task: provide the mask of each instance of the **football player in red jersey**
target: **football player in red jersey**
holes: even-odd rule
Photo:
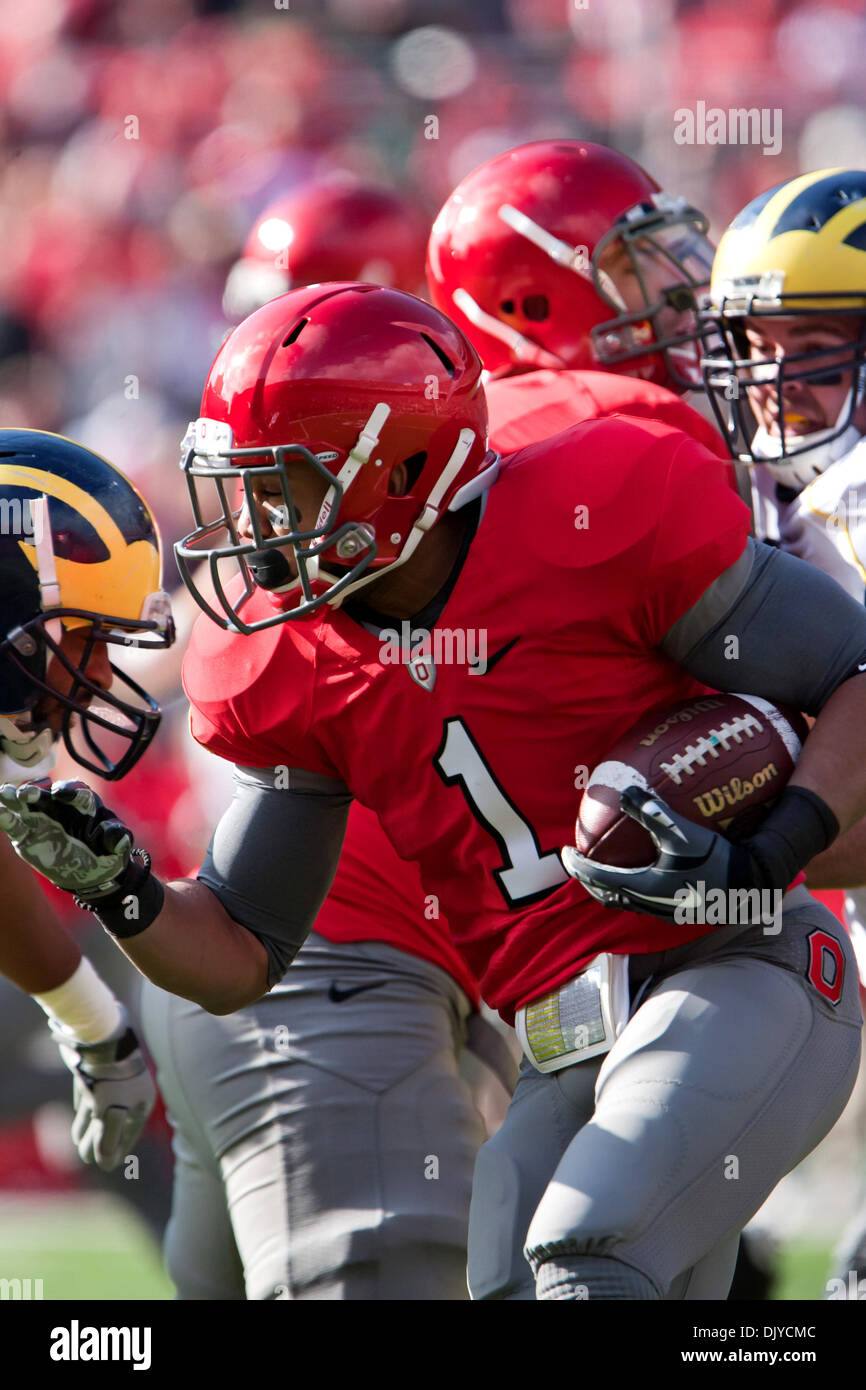
[[[480,1014],[477,984],[453,944],[438,903],[423,892],[418,869],[397,856],[373,812],[356,802],[351,812],[337,876],[293,971],[275,990],[245,1010],[221,1018],[146,982],[142,995],[142,1021],[174,1132],[174,1201],[165,1241],[166,1262],[180,1298],[213,1300],[273,1297],[363,1299],[466,1299],[466,1242],[472,1173],[484,1126],[457,1063],[467,1047],[499,1077],[507,1092],[483,1079],[500,1113],[516,1081],[515,1059]],[[300,282],[362,276],[413,291],[422,283],[428,228],[403,194],[343,178],[311,181],[269,205],[258,218],[225,287],[224,308],[237,317]],[[174,604],[182,638],[200,610],[183,589]],[[430,1173],[431,1150],[439,1173]]]
[[[163,884],[95,814],[57,787],[1,788],[2,826],[22,854],[91,908],[149,978],[220,1013],[244,1006],[281,978],[308,932],[336,865],[351,795],[376,811],[399,855],[419,863],[426,891],[436,894],[486,1000],[522,1025],[530,1058],[513,1102],[512,1149],[494,1171],[480,1164],[476,1182],[506,1191],[542,1184],[526,1244],[541,1298],[653,1299],[724,1295],[739,1231],[777,1182],[835,1123],[856,1076],[861,1018],[851,948],[839,923],[794,883],[802,867],[866,812],[861,760],[866,748],[866,613],[831,581],[803,563],[748,540],[748,511],[729,489],[721,462],[687,435],[659,423],[620,419],[586,423],[499,461],[488,447],[480,362],[460,331],[431,307],[392,290],[337,284],[297,291],[258,310],[229,336],[213,364],[185,460],[198,525],[177,552],[183,570],[207,553],[216,593],[195,628],[184,671],[196,739],[237,766],[235,801],[218,825],[198,881]],[[648,706],[731,686],[817,715],[794,776],[760,829],[737,847],[636,792],[624,804],[657,838],[660,859],[641,873],[561,860],[575,814],[574,767],[592,767]],[[677,920],[678,895],[697,878],[722,891],[756,887],[785,894],[782,932],[732,921],[719,929]],[[610,1024],[589,1121],[582,1110],[586,1079],[602,1055],[570,1028],[540,1066],[535,1018],[595,992]],[[392,630],[407,624],[430,632],[423,678],[395,659]],[[489,1265],[475,1264],[474,1295],[502,1296],[492,1228]],[[486,640],[485,660],[461,659],[453,638],[473,634]],[[240,481],[247,504],[233,517],[226,487]],[[737,1156],[739,1181],[728,1181],[727,1155]],[[242,575],[226,582],[220,573],[240,560]],[[740,652],[733,669],[726,656],[734,635]]]
[[[666,194],[641,166],[619,152],[587,141],[538,141],[497,155],[469,174],[452,193],[435,220],[428,245],[427,274],[431,301],[464,329],[486,366],[491,443],[504,454],[553,435],[577,422],[617,414],[660,420],[682,429],[724,459],[728,454],[719,432],[680,397],[700,385],[697,301],[709,282],[714,250],[707,237],[707,218],[680,198]],[[533,1293],[522,1251],[524,1231],[534,1208],[524,1186],[524,1208],[516,1213],[511,1255],[504,1257],[499,1282],[516,1297]],[[767,1275],[745,1249],[731,1295],[755,1297],[755,1289],[766,1287]],[[510,1142],[507,1128],[484,1152],[483,1163]],[[476,1199],[473,1230],[482,1229],[482,1246],[488,1239]]]
[[[696,296],[709,280],[713,254],[705,216],[681,199],[667,195],[637,163],[617,151],[584,141],[541,141],[506,151],[472,171],[454,190],[434,222],[428,246],[427,277],[431,301],[463,328],[487,368],[491,441],[503,454],[574,424],[616,412],[668,421],[722,454],[718,432],[677,397],[701,385]]]
[[[477,1015],[477,985],[453,946],[436,895],[425,895],[416,868],[397,857],[372,811],[356,802],[351,811],[337,875],[292,973],[245,1017],[218,1019],[160,990],[144,988],[143,1020],[175,1131],[175,1204],[166,1242],[167,1263],[182,1297],[257,1297],[278,1286],[294,1297],[465,1297],[466,1224],[474,1154],[483,1135],[455,1064],[465,1027],[472,1047],[489,1055],[496,1042]],[[297,284],[344,278],[373,279],[411,291],[421,278],[426,237],[412,208],[396,193],[334,179],[305,185],[262,211],[228,280],[223,307],[236,318]],[[660,384],[617,379],[618,361],[602,372],[533,373],[528,437],[540,438],[573,421],[629,407],[637,414],[667,418],[708,441],[715,439],[710,427]],[[613,229],[619,216],[660,190],[633,162],[600,147],[568,144],[552,147],[572,236],[582,209],[605,198],[592,216],[596,236]],[[708,254],[701,216],[667,199],[666,210],[642,216],[696,268]],[[593,325],[609,312],[592,292],[575,305],[570,272],[552,267],[561,281],[555,302],[573,340],[566,360],[579,360]],[[419,1157],[393,1134],[414,1129],[411,1115],[437,1137],[438,1180],[412,1183]],[[628,294],[638,265],[646,285],[652,242],[633,236],[634,256],[612,245],[611,259]],[[221,1114],[225,1089],[213,1081],[230,1070],[245,1101],[228,1133]],[[548,147],[533,147],[509,160],[512,202],[520,201],[527,152],[537,168]],[[523,390],[499,404],[504,431],[522,428]],[[510,231],[505,257],[529,275],[524,248],[541,260],[534,246]],[[279,1037],[288,1003],[293,1021],[292,1041],[263,1053],[259,1036]],[[668,379],[662,358],[644,353],[633,370]],[[291,1095],[304,1078],[306,1106],[273,1104],[275,1090]],[[339,1107],[340,1123],[323,1139],[318,1115]],[[500,1046],[497,1070],[514,1085],[513,1064]],[[666,259],[663,278],[688,282],[688,273]],[[301,1144],[309,1159],[302,1170],[283,1159]],[[397,1033],[416,1042],[396,1053],[388,1040]],[[367,1134],[364,1160],[358,1156],[357,1133]],[[215,1143],[202,1146],[201,1135],[214,1133]],[[568,176],[579,159],[581,179]],[[461,264],[473,289],[471,267]]]
[[[467,1046],[497,1074],[507,1092],[489,1087],[501,1112],[517,1078],[514,1057],[480,1014],[477,984],[456,949],[435,898],[424,893],[417,867],[399,858],[370,809],[353,804],[337,875],[292,973],[250,1008],[221,1018],[146,982],[142,996],[142,1021],[174,1132],[174,1202],[165,1242],[166,1263],[181,1299],[465,1299],[468,1213],[474,1161],[485,1132],[471,1092],[457,1068]],[[422,285],[428,227],[404,195],[343,177],[307,183],[269,205],[258,218],[227,281],[223,308],[235,319],[300,283],[346,278],[376,280],[412,292]],[[183,590],[176,608],[183,627],[200,611]]]
[[[428,248],[427,277],[432,300],[458,324],[477,348],[487,370],[493,377],[518,370],[575,369],[622,372],[682,392],[701,386],[696,296],[709,282],[713,253],[706,217],[682,198],[668,195],[637,163],[615,150],[585,141],[539,141],[504,152],[476,168],[455,188],[434,223]]]

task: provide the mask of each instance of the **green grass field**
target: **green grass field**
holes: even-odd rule
[[[822,1300],[826,1297],[825,1285],[830,1273],[832,1252],[828,1245],[799,1241],[781,1248],[779,1254],[777,1283],[774,1291],[776,1300]]]
[[[165,1300],[173,1298],[173,1287],[164,1270],[160,1251],[149,1232],[122,1201],[100,1195],[76,1193],[74,1197],[4,1197],[0,1203],[0,1278],[41,1279],[44,1300]]]
[[[78,1193],[73,1197],[13,1197],[0,1199],[0,1278],[42,1279],[45,1300],[167,1300],[173,1298],[173,1288],[163,1268],[159,1248],[129,1208],[115,1198]],[[814,1242],[798,1241],[780,1248],[776,1300],[822,1300],[830,1262],[830,1247]]]

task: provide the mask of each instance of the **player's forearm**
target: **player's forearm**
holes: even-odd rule
[[[228,1014],[260,998],[268,989],[268,959],[266,951],[254,935],[230,917],[214,893],[198,881],[180,880],[165,885],[164,905],[158,916],[143,932],[116,942],[140,972],[155,984],[172,993],[192,1000],[213,1014]]]
[[[260,998],[268,990],[272,959],[285,969],[308,933],[334,874],[350,798],[342,787],[322,793],[314,774],[301,773],[298,780],[315,784],[291,799],[302,820],[310,820],[309,803],[324,802],[326,823],[334,822],[334,833],[323,857],[321,842],[312,841],[306,862],[299,860],[298,878],[310,878],[314,890],[289,894],[291,913],[287,926],[280,919],[287,895],[282,891],[275,906],[266,890],[275,860],[272,840],[250,825],[244,843],[257,853],[238,854],[234,871],[232,846],[206,858],[202,879],[162,884],[151,871],[148,854],[131,848],[132,834],[85,784],[78,782],[47,784],[39,782],[0,786],[0,828],[11,840],[18,855],[34,869],[88,906],[140,971],[154,983],[217,1014],[228,1014]],[[263,810],[289,795],[266,779]],[[274,932],[283,944],[267,950],[253,931]],[[216,878],[212,889],[203,880],[205,868]],[[247,779],[257,795],[260,773]],[[224,815],[213,843],[233,835],[220,836]]]
[[[73,975],[81,960],[81,954],[75,944],[55,920],[48,923],[19,919],[10,927],[4,907],[3,920],[0,924],[0,973],[24,992],[33,995],[47,993],[65,982]]]
[[[866,665],[866,612],[829,577],[793,557],[752,542],[734,566],[709,587],[693,607],[672,627],[662,643],[664,651],[710,688],[742,692],[789,705],[817,716],[789,786],[815,793],[834,816],[842,834],[866,814],[866,780],[862,772],[866,741],[866,675],[860,673]],[[739,586],[738,594],[731,602],[731,591]]]
[[[26,993],[37,995],[53,990],[71,977],[81,961],[81,954],[74,942],[58,921],[30,868],[17,857],[5,836],[0,836],[0,873],[4,885],[0,908],[0,972]]]
[[[863,772],[866,761],[866,674],[853,676],[837,688],[822,709],[811,730],[789,785],[806,788],[821,797],[837,818],[842,836],[866,815],[866,777]],[[823,859],[835,846],[818,858]],[[842,886],[853,886],[847,879]],[[837,851],[841,864],[843,852]]]
[[[838,837],[830,847],[811,861],[806,870],[808,888],[816,889],[858,888],[866,885],[866,817],[845,833]]]

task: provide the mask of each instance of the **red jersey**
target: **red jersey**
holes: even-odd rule
[[[717,429],[680,398],[666,388],[635,378],[597,371],[565,370],[536,370],[531,372],[490,380],[484,389],[488,399],[491,447],[505,455],[559,433],[575,424],[618,414],[661,421],[689,434],[726,462],[731,476],[730,459],[723,440]]]
[[[380,940],[428,961],[447,971],[458,983],[477,1009],[479,1002],[478,985],[453,944],[446,920],[435,898],[425,894],[418,865],[401,860],[387,838],[376,815],[356,800],[352,804],[338,869],[330,891],[316,919],[315,930],[333,942]]]
[[[571,842],[581,780],[646,709],[705,690],[658,649],[663,636],[718,575],[740,557],[748,536],[748,511],[730,489],[723,464],[692,439],[659,423],[618,419],[584,424],[513,455],[504,463],[458,577],[432,634],[434,678],[420,685],[403,663],[391,661],[384,635],[370,632],[337,609],[244,636],[224,631],[204,617],[196,623],[183,670],[195,737],[208,749],[243,766],[298,766],[346,781],[356,798],[377,813],[398,855],[419,864],[426,894],[435,894],[459,950],[489,1003],[511,1021],[516,1008],[564,982],[600,950],[638,953],[673,947],[705,932],[705,926],[661,925],[656,919],[604,908],[564,873],[558,849]],[[270,597],[258,590],[248,602],[251,618],[271,613]],[[470,647],[486,649],[485,670],[458,655]]]
[[[417,869],[398,858],[374,815],[356,802],[351,809],[337,876],[316,920],[316,931],[332,941],[380,940],[430,961],[449,972],[472,999],[478,991],[452,943],[444,916],[430,918]],[[721,436],[699,414],[668,389],[637,379],[610,373],[574,370],[553,371],[543,370],[495,379],[487,384],[491,445],[503,455],[551,436],[575,424],[617,413],[660,420],[688,433],[723,458],[728,458]]]

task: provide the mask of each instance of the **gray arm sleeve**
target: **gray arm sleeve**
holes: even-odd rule
[[[661,645],[664,652],[704,684],[719,690],[756,694],[774,702],[783,702],[815,716],[840,684],[866,666],[866,609],[817,568],[752,538],[739,560],[717,579],[667,633]]]
[[[263,944],[269,955],[269,989],[282,978],[311,929],[337,869],[351,798],[344,782],[297,769],[256,769],[237,767],[233,799],[216,829],[197,877],[218,897],[232,919],[249,929]]]

